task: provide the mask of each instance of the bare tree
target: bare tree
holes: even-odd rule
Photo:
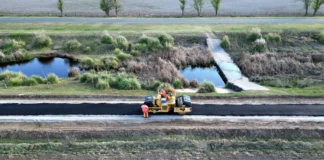
[[[112,10],[114,8],[115,4],[115,0],[101,0],[100,3],[100,9],[106,13],[106,17],[107,15],[109,18],[110,14],[110,10]]]
[[[219,8],[220,8],[220,4],[222,0],[211,0],[211,3],[212,5],[215,10],[215,16],[217,16]]]
[[[317,12],[320,8],[323,3],[324,5],[324,0],[313,0],[313,6],[312,6],[314,10],[313,16],[315,16]]]
[[[63,0],[58,0],[57,3],[57,8],[61,13],[61,17],[63,17],[63,13],[64,5]]]
[[[202,9],[204,4],[204,0],[194,0],[194,4],[192,6],[197,12],[199,17],[200,16],[201,16]]]
[[[186,0],[179,0],[181,4],[180,3],[180,8],[182,12],[182,16],[184,16],[184,12],[186,3]]]
[[[122,10],[123,6],[121,2],[119,1],[121,0],[114,0],[114,4],[116,17],[118,17],[118,13]]]

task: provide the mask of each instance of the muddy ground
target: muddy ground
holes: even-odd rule
[[[293,16],[300,15],[304,15],[303,5],[300,1],[290,0],[283,1],[281,0],[258,0],[257,2],[254,0],[231,0],[229,1],[223,1],[219,14],[221,16],[256,16],[273,15],[271,16],[284,15]],[[120,14],[123,16],[181,16],[181,11],[179,7],[180,3],[176,0],[121,0],[124,5],[123,9]],[[60,14],[56,7],[56,0],[49,0],[45,1],[39,0],[28,0],[28,3],[21,3],[23,0],[0,0],[0,13],[21,13],[27,15],[58,15]],[[69,16],[104,16],[104,12],[99,9],[99,1],[83,0],[65,0],[64,13]],[[209,0],[205,0],[205,5],[203,9],[203,16],[214,16],[214,10]],[[185,16],[195,16],[197,15],[195,11],[191,6],[194,1],[188,1],[185,12]],[[324,9],[322,6],[318,14],[324,14]],[[310,8],[310,14],[313,12]],[[111,12],[112,16],[115,13]]]
[[[227,121],[223,120],[207,121],[199,121],[177,120],[176,121],[122,122],[115,121],[97,122],[78,122],[44,123],[37,122],[31,123],[0,123],[1,149],[0,159],[153,159],[244,159],[320,159],[324,156],[322,152],[324,142],[322,140],[324,136],[324,123],[320,122],[294,121]]]

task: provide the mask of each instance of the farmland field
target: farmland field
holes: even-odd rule
[[[269,15],[274,16],[290,16],[303,15],[304,13],[303,4],[294,0],[288,0],[284,1],[280,0],[258,0],[256,3],[255,0],[228,0],[222,2],[222,6],[219,12],[220,16],[265,16]],[[181,12],[179,8],[179,4],[178,0],[121,0],[124,5],[121,15],[126,16],[180,16]],[[56,7],[56,0],[25,0],[27,1],[19,0],[0,0],[0,14],[6,14],[41,15],[45,16],[56,15],[60,15]],[[99,0],[65,0],[65,14],[69,16],[104,16],[104,14],[99,8]],[[203,16],[210,16],[214,15],[214,11],[209,1],[210,0],[205,0],[205,5],[203,9]],[[189,0],[185,11],[186,16],[195,16],[196,13],[191,6],[193,0]],[[324,15],[324,8],[322,7],[318,13],[320,15]],[[310,14],[314,11],[310,10]]]

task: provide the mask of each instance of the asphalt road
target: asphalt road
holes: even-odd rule
[[[0,115],[67,115],[141,115],[140,104],[108,104],[104,103],[98,104],[86,104],[88,103],[80,104],[45,104],[0,104]],[[193,107],[193,112],[189,115],[197,115],[238,116],[324,116],[324,105],[306,105],[302,104],[298,105],[220,105],[206,104],[202,105],[194,104]]]
[[[215,24],[238,23],[324,23],[324,18],[78,18],[68,17],[64,18],[56,17],[32,17],[28,18],[24,17],[0,17],[0,22],[13,22],[36,23],[45,23],[52,22],[57,23],[61,22],[76,23],[131,23],[136,24],[134,23],[143,24],[166,24],[170,23],[175,24],[194,24],[205,23]]]

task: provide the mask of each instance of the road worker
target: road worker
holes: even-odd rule
[[[144,118],[148,118],[149,114],[149,107],[147,105],[143,104],[141,107],[143,114]]]
[[[168,96],[165,90],[161,89],[159,92],[160,95],[165,98],[168,99]]]

